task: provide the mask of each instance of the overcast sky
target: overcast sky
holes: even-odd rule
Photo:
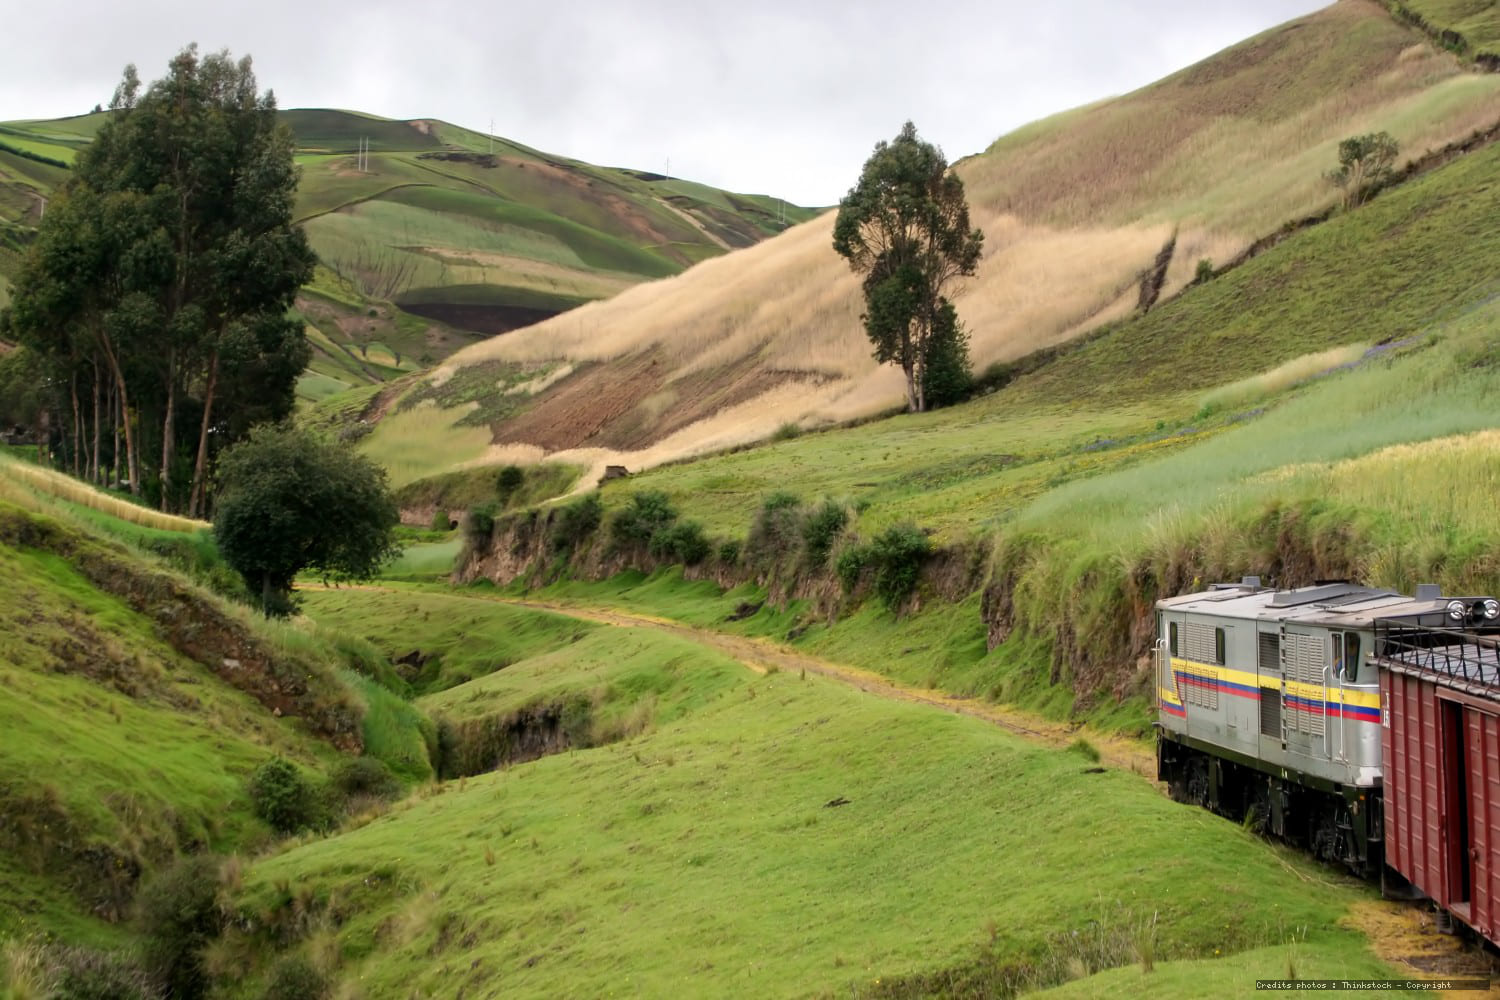
[[[433,117],[502,135],[546,151],[607,165],[663,170],[733,190],[778,195],[802,204],[833,204],[849,188],[876,140],[893,136],[908,117],[953,160],[981,150],[1002,133],[1049,113],[1134,89],[1273,25],[1324,6],[1323,0],[991,0],[879,0],[842,4],[816,0],[579,0],[464,0],[345,0],[267,0],[236,4],[175,0],[23,2],[7,20],[6,56],[0,62],[0,120],[64,116],[107,103],[125,63],[136,63],[145,81],[161,76],[171,55],[187,43],[253,56],[260,84],[275,90],[281,107],[345,107],[396,118]]]

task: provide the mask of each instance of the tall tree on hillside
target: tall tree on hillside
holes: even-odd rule
[[[235,61],[225,52],[203,56],[191,45],[170,62],[167,75],[143,90],[134,67],[128,67],[111,105],[114,114],[76,161],[73,174],[49,211],[16,281],[13,324],[28,344],[53,360],[108,372],[123,421],[132,489],[139,494],[144,481],[142,437],[159,446],[157,470],[162,509],[186,506],[195,514],[203,508],[211,446],[230,443],[229,426],[218,415],[225,400],[253,399],[271,420],[291,411],[296,378],[309,357],[300,326],[286,318],[298,288],[311,277],[315,258],[293,216],[297,176],[290,132],[276,120],[274,95],[259,93],[249,57]],[[182,441],[181,424],[196,423],[196,449]],[[83,420],[82,406],[75,406],[75,424]]]
[[[878,142],[857,183],[840,202],[832,246],[863,278],[866,309],[863,319],[878,361],[899,363],[905,376],[909,411],[926,410],[926,374],[934,333],[952,307],[943,292],[957,277],[974,274],[982,252],[983,232],[971,227],[962,181],[950,171],[942,150],[920,139],[913,124],[908,121],[893,142]],[[956,342],[950,338],[944,350],[953,351]]]
[[[1399,153],[1399,144],[1389,133],[1383,131],[1346,138],[1340,142],[1338,150],[1339,167],[1325,175],[1329,182],[1343,191],[1345,209],[1358,206],[1378,187],[1390,180],[1394,172],[1394,165]]]

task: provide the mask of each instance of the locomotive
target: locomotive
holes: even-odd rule
[[[1324,861],[1342,864],[1395,893],[1424,896],[1492,942],[1500,941],[1500,604],[1489,597],[1443,597],[1436,586],[1421,585],[1414,597],[1340,581],[1277,591],[1251,578],[1156,602],[1155,664],[1159,776],[1176,800],[1197,804],[1304,847]]]

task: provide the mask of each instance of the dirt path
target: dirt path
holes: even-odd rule
[[[1098,749],[1105,764],[1155,780],[1154,750],[1142,743],[1078,726],[1050,721],[1034,715],[980,701],[955,697],[938,691],[907,686],[872,671],[840,663],[824,660],[772,641],[718,632],[648,615],[570,603],[495,597],[478,598],[514,606],[558,613],[616,627],[653,629],[682,637],[725,653],[760,674],[775,671],[808,673],[828,677],[878,697],[934,707],[941,710],[977,718],[1038,743],[1062,749],[1082,737]]]

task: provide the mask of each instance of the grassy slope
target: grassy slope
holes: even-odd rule
[[[273,718],[260,703],[223,683],[203,666],[175,652],[160,636],[157,623],[85,579],[67,560],[37,549],[0,546],[0,572],[9,583],[0,596],[0,616],[25,626],[0,636],[0,680],[7,692],[0,715],[7,736],[0,748],[7,848],[0,869],[0,936],[58,932],[68,938],[109,941],[115,936],[84,913],[115,914],[129,895],[129,866],[156,864],[180,849],[237,850],[264,841],[269,833],[251,811],[245,781],[256,766],[277,753],[319,770],[336,756],[332,748],[302,732],[295,722]],[[126,866],[113,873],[91,869],[83,857],[88,845],[96,845]],[[29,516],[6,504],[7,518]]]
[[[1331,884],[1310,895],[1294,859],[1205,814],[1172,805],[1132,774],[1088,772],[1089,761],[1077,753],[1040,750],[977,721],[881,700],[828,682],[784,673],[760,678],[682,640],[641,629],[588,631],[573,658],[558,650],[430,698],[451,711],[498,711],[573,690],[634,687],[620,699],[662,696],[652,728],[623,743],[556,756],[464,782],[435,796],[411,800],[360,829],[261,861],[248,874],[241,904],[271,927],[296,896],[335,940],[339,975],[374,996],[394,989],[432,996],[457,987],[512,996],[650,994],[683,989],[705,994],[909,996],[1011,974],[1043,984],[1134,961],[1141,928],[1156,913],[1155,956],[1199,961],[1161,970],[1162,996],[1191,996],[1283,950],[1288,939],[1304,934],[1302,973],[1383,975],[1358,936],[1339,927],[1342,913],[1364,891]],[[392,601],[425,599],[427,595],[345,594],[340,616],[368,601],[366,621],[391,621]],[[418,645],[433,625],[409,612],[402,644]],[[511,611],[483,599],[469,601],[474,616],[501,616]],[[1214,959],[1257,947],[1243,959]],[[1067,828],[1069,837],[1037,834]]]
[[[1403,0],[1405,7],[1420,15],[1438,31],[1450,30],[1462,35],[1468,46],[1466,54],[1474,55],[1485,53],[1500,55],[1500,9],[1484,0]]]
[[[1132,313],[1139,276],[1175,230],[1178,240],[1165,285],[1168,295],[1186,287],[1201,259],[1223,264],[1257,238],[1333,204],[1335,193],[1323,178],[1341,139],[1352,133],[1386,128],[1413,158],[1495,122],[1500,75],[1472,73],[1372,2],[1347,2],[1279,27],[1142,90],[1025,127],[958,165],[976,221],[987,233],[987,257],[956,299],[980,367],[1072,339]],[[570,381],[598,379],[583,370],[554,387],[555,414],[544,397],[530,411],[554,414],[549,422],[523,420],[514,434],[501,426],[496,439],[541,443],[564,459],[597,469],[607,462],[637,468],[766,437],[787,422],[815,425],[879,412],[901,400],[899,372],[875,365],[859,325],[858,280],[829,249],[829,217],[739,254],[462,351],[453,367],[494,362],[600,362],[620,375],[592,393],[600,410],[626,409],[611,425],[655,424],[666,429],[650,443],[609,442],[570,393]],[[732,407],[697,386],[727,377],[764,379],[754,400]],[[575,441],[559,440],[559,425],[582,427]],[[659,375],[650,381],[634,373],[649,362]],[[992,450],[1006,455],[1012,442],[1000,439]],[[1277,326],[1283,344],[1295,331]]]
[[[608,499],[646,488],[666,490],[681,509],[718,531],[742,533],[762,495],[790,484],[805,497],[846,497],[869,503],[862,521],[871,531],[895,520],[911,519],[950,539],[1008,522],[1050,489],[1128,465],[1149,470],[1152,456],[1193,447],[1195,455],[1245,447],[1262,455],[1261,471],[1281,463],[1269,440],[1306,437],[1306,458],[1344,458],[1351,450],[1297,432],[1311,410],[1323,426],[1348,422],[1359,401],[1357,391],[1339,391],[1337,410],[1323,402],[1304,404],[1293,418],[1242,416],[1262,401],[1249,399],[1240,412],[1203,412],[1210,388],[1333,346],[1397,340],[1458,329],[1444,324],[1500,290],[1493,279],[1500,262],[1500,239],[1485,221],[1500,210],[1500,147],[1491,147],[1377,199],[1366,207],[1300,234],[1242,267],[1115,328],[989,397],[946,411],[891,419],[704,460],[656,469],[604,488]],[[1395,419],[1362,425],[1369,447],[1493,424],[1472,402],[1486,391],[1483,371],[1452,373],[1460,384],[1481,380],[1458,396],[1440,381],[1407,385],[1411,405],[1470,413],[1470,417],[1435,426]],[[1241,465],[1222,478],[1203,479],[1204,493],[1232,483],[1247,471]],[[1475,337],[1491,322],[1485,310],[1465,322]],[[1245,426],[1227,445],[1220,440],[1228,417]]]

